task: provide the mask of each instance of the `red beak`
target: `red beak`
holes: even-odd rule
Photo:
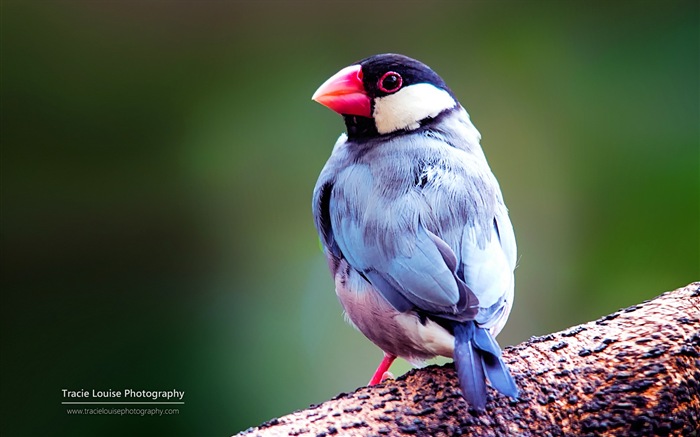
[[[370,100],[365,91],[362,80],[362,71],[360,65],[354,65],[342,69],[337,73],[331,77],[318,88],[312,97],[313,100],[321,104],[342,115],[353,115],[371,118],[371,107]]]

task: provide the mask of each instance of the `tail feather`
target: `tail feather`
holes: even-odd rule
[[[464,398],[471,406],[478,410],[484,410],[486,403],[487,395],[483,363],[478,351],[471,340],[475,326],[473,322],[467,322],[467,324],[460,324],[455,327],[455,340],[454,359],[459,381]]]
[[[478,411],[485,408],[487,395],[486,388],[486,376],[494,388],[506,395],[517,399],[518,393],[517,386],[501,356],[500,347],[487,330],[479,327],[472,321],[454,325],[455,345],[454,358],[460,384],[465,400]]]
[[[505,363],[502,359],[502,353],[500,347],[496,341],[491,335],[487,329],[477,327],[475,331],[474,341],[477,349],[480,351],[485,371],[492,386],[503,394],[514,398],[518,398],[518,389],[516,384]]]

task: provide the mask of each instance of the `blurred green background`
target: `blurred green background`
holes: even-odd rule
[[[1,219],[2,229],[1,382],[2,436],[228,435],[367,383],[382,353],[344,322],[311,220],[310,199],[315,180],[344,126],[338,116],[309,99],[316,87],[337,70],[365,56],[393,50],[420,59],[437,70],[460,98],[482,135],[485,152],[504,192],[519,243],[516,304],[499,342],[507,345],[593,319],[700,278],[699,7],[696,1],[562,2],[431,2],[1,1],[2,84]],[[187,391],[179,415],[164,417],[68,416],[60,402],[62,389],[177,389]],[[410,367],[400,362],[392,369],[399,375]]]

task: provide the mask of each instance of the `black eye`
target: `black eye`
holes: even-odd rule
[[[401,88],[403,82],[401,77],[397,72],[389,71],[382,75],[378,82],[378,88],[382,91],[388,93],[392,93],[396,91]]]

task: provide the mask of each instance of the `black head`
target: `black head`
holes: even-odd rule
[[[375,55],[357,62],[362,68],[363,84],[368,96],[372,99],[392,94],[408,86],[420,83],[427,83],[444,90],[452,95],[451,91],[440,76],[428,66],[419,61],[404,55],[390,53]]]

